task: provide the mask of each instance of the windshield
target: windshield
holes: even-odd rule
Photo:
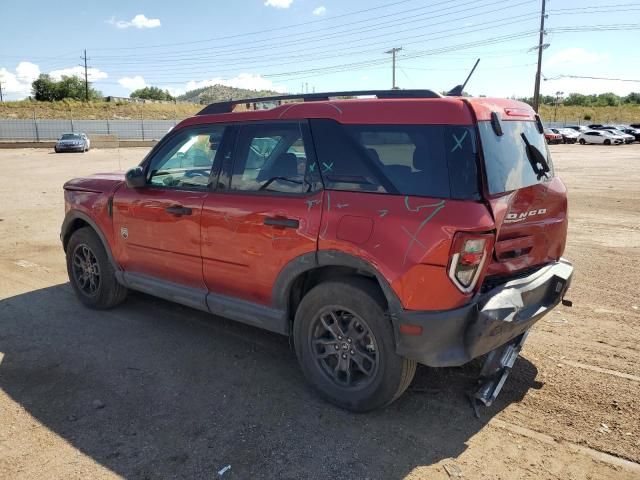
[[[61,140],[79,140],[82,138],[78,135],[74,134],[63,134],[60,139]]]
[[[544,182],[553,176],[553,166],[544,136],[538,132],[536,123],[531,121],[501,121],[503,136],[496,135],[490,122],[483,121],[478,124],[484,157],[489,194],[497,194],[507,192]],[[546,175],[542,175],[532,164],[529,151],[532,147],[538,150],[550,169]]]

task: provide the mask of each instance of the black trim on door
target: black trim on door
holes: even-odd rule
[[[119,283],[129,288],[177,303],[236,321],[284,335],[289,335],[289,323],[284,310],[273,308],[232,297],[212,293],[205,290],[177,284],[146,275],[130,272],[116,271],[115,275]]]

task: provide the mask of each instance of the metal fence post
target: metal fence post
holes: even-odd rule
[[[141,114],[141,119],[142,137],[142,141],[146,140],[145,139],[144,122],[144,117],[142,111]]]
[[[107,117],[106,121],[107,129],[107,135],[110,135],[110,129],[109,120]]]
[[[38,125],[37,123],[36,112],[34,108],[33,112],[34,128],[35,126],[36,141],[38,142],[40,141],[39,134]]]

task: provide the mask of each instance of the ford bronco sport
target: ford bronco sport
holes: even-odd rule
[[[532,325],[564,299],[574,268],[562,258],[567,234],[567,200],[565,185],[555,175],[540,119],[527,104],[505,99],[445,97],[428,90],[400,91],[394,90],[276,97],[216,103],[180,123],[153,148],[139,166],[123,173],[98,174],[71,180],[64,185],[66,215],[61,233],[71,285],[84,305],[101,310],[123,303],[130,288],[292,337],[299,362],[309,382],[327,399],[349,410],[366,411],[391,403],[410,385],[418,362],[433,367],[462,365],[487,353],[475,402],[490,404],[498,393]],[[364,94],[367,98],[335,98]]]

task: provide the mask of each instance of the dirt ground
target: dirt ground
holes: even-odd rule
[[[86,173],[128,168],[140,161],[147,149],[95,150],[85,154],[54,154],[41,150],[0,150],[0,324],[0,479],[170,478],[281,479],[319,478],[378,479],[564,479],[640,479],[640,144],[614,147],[563,145],[551,147],[557,170],[569,188],[571,224],[566,255],[577,268],[570,296],[574,307],[560,307],[536,325],[498,401],[475,419],[465,397],[479,371],[477,365],[446,369],[420,368],[411,389],[389,408],[369,414],[350,414],[321,401],[306,384],[286,338],[135,293],[120,308],[102,313],[88,310],[77,301],[68,284],[58,234],[63,215],[62,184],[66,179]]]

